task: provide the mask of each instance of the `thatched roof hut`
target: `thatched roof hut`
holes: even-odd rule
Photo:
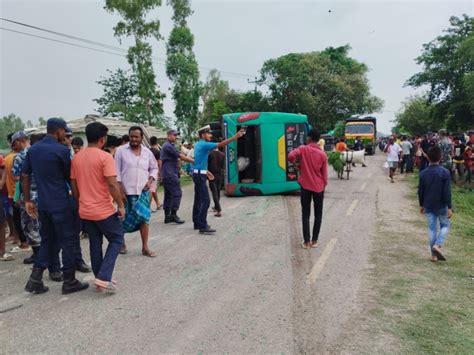
[[[109,129],[108,135],[119,138],[129,133],[129,128],[133,126],[141,126],[144,132],[144,143],[148,146],[149,139],[154,136],[161,140],[166,139],[166,132],[155,127],[151,127],[131,122],[109,117],[103,117],[96,115],[87,115],[83,118],[67,121],[68,126],[73,132],[73,136],[78,136],[82,138],[86,141],[85,136],[85,129],[88,124],[92,122],[100,122],[107,126]],[[46,133],[46,126],[29,129],[27,130],[29,134],[42,133]]]

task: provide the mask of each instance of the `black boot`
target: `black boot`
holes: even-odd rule
[[[64,280],[62,288],[62,294],[68,294],[81,291],[86,289],[90,286],[89,285],[88,283],[84,283],[80,281],[75,278],[75,271],[67,271],[69,272],[64,272],[63,275]]]
[[[180,219],[177,215],[177,210],[172,210],[171,213],[172,221],[177,224],[184,224],[185,222],[185,221]]]
[[[49,272],[49,277],[52,281],[57,282],[62,282],[63,280],[63,273],[60,271],[56,271],[54,272]]]
[[[174,222],[174,220],[171,214],[171,210],[169,209],[165,209],[164,211],[165,215],[165,219],[164,223],[167,224]]]
[[[92,271],[90,266],[89,266],[82,260],[76,264],[76,271],[78,271],[84,273],[90,273]]]
[[[32,248],[33,254],[29,257],[24,259],[23,262],[25,264],[30,265],[28,264],[33,264],[36,258],[39,251],[39,246],[33,246]]]
[[[43,273],[44,269],[35,267],[33,267],[33,269],[29,279],[24,289],[28,292],[36,294],[41,294],[46,292],[50,289],[49,288],[45,286],[42,280]]]

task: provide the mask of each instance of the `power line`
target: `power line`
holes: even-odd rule
[[[36,30],[45,32],[64,37],[89,44],[97,46],[111,50],[115,50],[121,52],[125,54],[129,52],[125,49],[114,46],[76,36],[32,25],[21,22],[16,21],[1,17],[0,20],[4,21]],[[29,34],[24,32],[1,28],[5,30],[35,37],[49,40],[57,42],[74,46],[74,44],[67,42],[53,39],[36,35]],[[230,76],[242,78],[250,78],[251,75],[240,73],[224,71],[218,71],[224,76]],[[151,57],[159,64],[166,65],[166,59],[155,56]],[[89,49],[111,54],[118,55],[118,54],[96,49],[89,47],[79,45],[75,45],[78,47]],[[214,68],[199,66],[198,67],[202,70],[209,72],[213,70]]]
[[[0,27],[1,30],[3,30],[15,33],[33,37],[37,38],[51,41],[68,45],[87,49],[95,51],[114,55],[123,57],[126,55],[107,51],[95,48],[85,46],[68,42],[60,40],[50,38],[37,35],[24,32],[10,29],[2,27]]]

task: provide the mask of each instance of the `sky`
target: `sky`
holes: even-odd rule
[[[369,66],[368,77],[373,94],[383,99],[385,103],[383,111],[374,114],[379,118],[379,131],[389,133],[397,112],[407,97],[426,88],[416,89],[403,86],[407,79],[422,69],[413,60],[421,53],[422,45],[432,40],[449,26],[449,16],[474,15],[474,1],[277,1],[192,1],[193,13],[188,25],[195,36],[195,52],[200,68],[201,79],[205,80],[210,68],[221,70],[223,80],[227,80],[232,88],[243,91],[255,87],[247,81],[255,77],[266,60],[294,52],[310,52],[348,44],[353,48],[349,55]],[[96,82],[110,70],[129,67],[125,57],[85,49],[10,32],[0,29],[0,116],[14,113],[23,119],[35,122],[40,117],[62,116],[68,120],[94,113],[97,106],[92,100],[101,96],[102,90]],[[124,39],[121,44],[113,35],[113,28],[119,19],[117,15],[106,12],[103,8],[104,1],[86,0],[45,1],[41,0],[0,0],[0,17],[127,49],[130,40]],[[164,102],[165,115],[173,116],[173,103],[170,90],[171,82],[166,78],[165,67],[160,59],[154,63],[158,86],[168,95]],[[165,4],[149,15],[161,20],[161,33],[166,40],[172,27],[170,7]],[[0,27],[66,41],[70,40],[0,21]],[[165,42],[152,39],[153,56],[166,59]]]

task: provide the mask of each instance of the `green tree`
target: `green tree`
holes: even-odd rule
[[[472,95],[474,63],[474,18],[464,15],[460,18],[456,17],[450,17],[450,27],[434,40],[424,45],[422,53],[416,60],[417,64],[423,65],[423,70],[410,78],[406,84],[417,88],[428,84],[430,89],[428,99],[433,105],[433,116],[441,123],[446,123],[448,129],[455,130],[470,128],[474,125],[474,113]]]
[[[139,105],[140,99],[138,92],[138,80],[135,74],[130,74],[126,71],[119,68],[114,72],[107,70],[109,77],[102,77],[97,83],[103,87],[103,95],[99,98],[94,100],[99,106],[97,110],[102,116],[123,117],[125,120],[134,121],[136,116],[140,114],[139,111],[141,106]]]
[[[285,112],[306,114],[313,125],[323,130],[327,130],[333,127],[337,121],[356,114],[365,114],[375,112],[381,109],[383,105],[382,100],[372,95],[366,75],[368,70],[367,66],[348,56],[349,45],[336,48],[331,47],[321,52],[301,53],[293,53],[274,59],[266,61],[261,70],[260,84],[264,84],[268,86],[270,94],[269,100],[274,110]]]
[[[38,122],[38,126],[46,126],[47,122],[47,120],[43,117],[39,117]]]
[[[199,72],[197,62],[193,51],[194,41],[194,37],[187,25],[186,19],[192,14],[189,0],[169,0],[169,4],[173,7],[173,15],[174,27],[170,34],[167,45],[167,58],[166,69],[167,75],[173,82],[172,94],[175,104],[174,112],[178,126],[184,131],[184,137],[189,140],[197,128],[198,123],[199,103],[201,88],[199,80]]]
[[[435,119],[434,112],[434,107],[430,104],[428,94],[424,94],[422,95],[417,95],[409,97],[405,102],[403,102],[401,110],[396,113],[395,126],[393,130],[394,133],[422,134],[428,131],[438,131],[445,123],[443,120]]]
[[[200,115],[200,124],[203,124],[220,120],[221,116],[226,113],[241,112],[256,112],[273,111],[272,107],[267,97],[263,95],[260,91],[256,91],[239,92],[230,88],[229,83],[225,80],[221,79],[220,74],[216,69],[212,69],[209,74],[206,81],[203,86],[201,93],[202,107],[202,111]]]
[[[6,149],[10,148],[7,139],[7,135],[26,128],[21,118],[12,113],[7,116],[2,117],[0,121],[0,149]]]
[[[116,12],[121,16],[123,20],[118,22],[114,28],[115,36],[120,39],[124,36],[132,36],[134,40],[134,45],[129,48],[127,57],[134,73],[137,77],[139,102],[135,105],[136,110],[130,120],[142,123],[148,123],[152,125],[158,124],[163,113],[162,101],[165,96],[159,90],[156,83],[156,78],[153,67],[152,56],[152,46],[146,41],[150,36],[157,40],[161,40],[160,29],[160,22],[157,20],[147,21],[147,17],[150,12],[161,5],[161,0],[106,0],[105,9],[112,13]]]
[[[339,138],[344,137],[345,131],[345,122],[344,120],[340,120],[338,121],[337,121],[334,127],[333,133],[334,137],[335,137]]]

